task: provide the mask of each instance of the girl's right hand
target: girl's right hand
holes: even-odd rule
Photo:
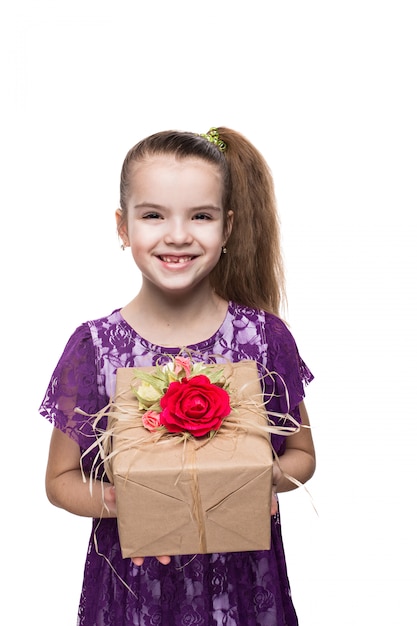
[[[103,500],[106,507],[109,511],[113,515],[117,516],[116,495],[116,491],[114,485],[109,485],[104,488]]]

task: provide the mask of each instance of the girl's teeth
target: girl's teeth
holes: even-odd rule
[[[184,263],[192,259],[190,258],[192,257],[161,257],[164,262],[171,263]]]

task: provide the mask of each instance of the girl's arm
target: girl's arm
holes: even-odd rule
[[[93,481],[91,494],[90,489],[90,483],[88,475],[85,483],[83,480],[80,465],[80,449],[77,443],[59,429],[54,427],[51,438],[45,481],[47,497],[52,504],[79,516],[94,517],[116,517],[116,510],[114,489],[110,484],[97,481]]]
[[[78,444],[58,429],[54,428],[51,439],[46,475],[46,491],[49,501],[54,505],[77,515],[96,518],[103,517],[117,517],[115,489],[112,485],[98,481],[93,481],[91,494],[90,487],[90,481],[83,482],[80,466],[80,450]],[[171,561],[169,556],[157,556],[156,558],[163,564],[167,564]],[[143,557],[137,557],[131,559],[138,567],[143,563]]]
[[[283,475],[287,474],[303,484],[309,480],[313,475],[316,467],[315,450],[307,411],[304,402],[300,402],[299,408],[301,417],[301,424],[305,426],[300,429],[296,434],[288,436],[286,442],[286,449],[283,455],[274,464],[273,474],[274,492],[286,492],[294,489],[298,486]]]

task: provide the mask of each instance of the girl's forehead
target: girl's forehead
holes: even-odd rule
[[[180,201],[190,205],[196,205],[209,204],[218,206],[222,205],[224,189],[222,176],[217,166],[200,158],[177,158],[172,155],[158,155],[135,163],[130,173],[129,188],[129,202],[150,202],[166,206]]]
[[[139,161],[135,161],[132,165],[131,172],[131,176],[134,176],[151,171],[164,170],[164,169],[182,171],[188,169],[198,170],[202,172],[206,171],[206,172],[211,174],[215,173],[220,176],[220,168],[215,164],[200,158],[192,156],[180,158],[172,154],[158,154],[149,156]]]

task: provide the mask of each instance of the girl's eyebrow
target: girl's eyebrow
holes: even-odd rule
[[[139,203],[133,206],[135,207],[132,208],[136,209],[145,208],[162,209],[164,207],[163,206],[153,203],[148,202],[144,201],[146,202]]]
[[[134,209],[148,208],[150,209],[161,210],[165,208],[164,206],[149,202],[145,202],[139,203],[133,206]],[[192,207],[188,210],[196,211],[209,210],[222,211],[222,208],[216,205],[208,204],[206,205]]]

